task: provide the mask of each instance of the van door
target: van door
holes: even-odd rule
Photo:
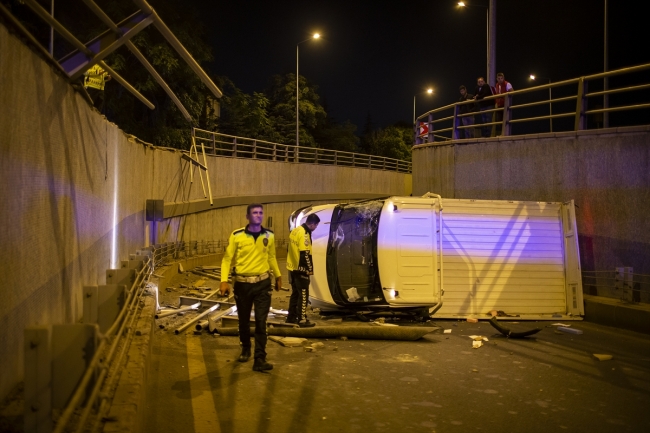
[[[386,298],[391,305],[404,306],[414,304],[434,305],[440,302],[439,277],[438,219],[439,215],[437,200],[416,198],[410,199],[395,198],[388,200],[382,213],[378,242],[378,254],[380,275]]]

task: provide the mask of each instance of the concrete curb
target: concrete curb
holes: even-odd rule
[[[625,303],[617,299],[587,295],[583,295],[585,306],[585,321],[634,331],[647,334],[650,334],[650,305],[644,304],[633,304]]]

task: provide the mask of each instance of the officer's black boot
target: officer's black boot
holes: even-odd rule
[[[264,359],[266,358],[255,358],[253,367],[253,371],[262,371],[271,370],[273,369],[273,365],[269,363]]]
[[[242,350],[240,355],[238,359],[239,362],[247,362],[249,359],[251,355],[251,348],[250,346],[248,347],[242,347]]]

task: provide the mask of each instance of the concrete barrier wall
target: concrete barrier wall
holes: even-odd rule
[[[575,200],[581,259],[582,271],[611,270],[620,266],[632,266],[635,274],[650,275],[650,127],[624,128],[567,133],[545,134],[506,139],[502,138],[443,145],[427,145],[413,148],[413,195],[420,195],[429,191],[451,198],[500,199],[508,200],[563,201]],[[602,278],[597,281],[585,280],[585,293],[611,297],[620,297],[622,293],[606,288],[615,285],[613,281]],[[650,302],[647,292],[641,294],[641,301]],[[650,286],[641,284],[642,289],[649,290]]]
[[[0,335],[0,399],[21,380],[23,369],[23,330],[26,326],[78,322],[82,317],[82,285],[104,284],[106,269],[119,266],[120,261],[146,244],[145,200],[162,199],[175,202],[203,198],[199,177],[190,185],[188,163],[182,160],[180,152],[165,150],[144,144],[125,134],[91,108],[63,76],[58,73],[43,59],[0,23],[0,203],[2,207],[0,235]],[[302,193],[349,193],[410,194],[410,175],[361,169],[212,157],[208,163],[214,196]],[[159,241],[184,240],[225,240],[232,230],[245,224],[245,208],[240,206],[173,218],[158,225]],[[285,236],[286,215],[302,203],[280,203],[267,205],[267,215],[274,216],[274,225],[279,237]]]

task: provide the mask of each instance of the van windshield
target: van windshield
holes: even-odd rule
[[[327,270],[328,284],[334,300],[339,305],[351,303],[385,303],[381,287],[377,265],[377,235],[380,215],[384,203],[383,199],[336,206],[332,216],[326,262]]]

